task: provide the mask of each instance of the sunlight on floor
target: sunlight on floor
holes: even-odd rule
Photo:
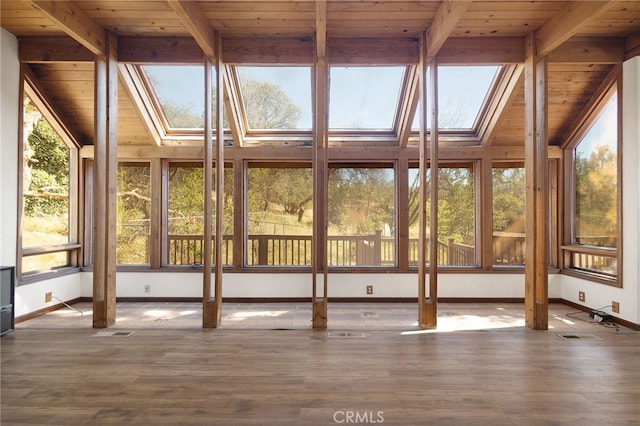
[[[223,318],[226,320],[244,320],[250,318],[267,318],[278,317],[286,314],[290,311],[242,311],[240,312],[236,312],[228,315]]]

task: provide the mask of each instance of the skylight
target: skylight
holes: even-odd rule
[[[393,130],[401,88],[406,68],[398,66],[390,67],[330,67],[329,119],[329,129]]]
[[[443,66],[438,69],[438,123],[440,129],[473,129],[477,119],[499,67],[495,66]]]
[[[272,130],[277,129],[312,130],[311,75],[311,67],[261,66],[254,67],[237,67],[237,74],[241,91],[241,95],[247,123],[249,129],[261,129]]]
[[[471,130],[475,129],[477,121],[493,84],[495,78],[501,66],[439,66],[438,71],[438,122],[440,130]],[[412,123],[412,130],[419,130],[419,107]],[[427,113],[427,128],[431,128],[431,115]],[[427,72],[427,83],[430,78],[430,68]],[[427,89],[427,97],[432,96]]]
[[[200,65],[148,65],[141,67],[156,97],[168,128],[173,129],[204,129],[204,98],[203,94],[204,82],[204,67]],[[215,71],[211,81],[215,81]]]

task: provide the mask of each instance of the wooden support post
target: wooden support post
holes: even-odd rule
[[[328,201],[328,145],[328,66],[326,54],[326,0],[317,0],[316,5],[316,26],[314,80],[314,133],[312,158],[313,178],[313,224],[312,247],[312,328],[317,329],[327,329],[327,306],[328,264],[326,250],[328,225],[327,221],[328,213],[327,207]],[[322,289],[318,288],[318,276],[321,272],[322,276]]]
[[[427,218],[426,211],[427,198],[426,185],[427,154],[426,150],[427,110],[427,84],[426,80],[427,68],[427,37],[425,32],[421,36],[420,45],[419,76],[420,106],[420,136],[419,159],[419,197],[420,201],[419,218],[419,237],[418,241],[419,249],[418,286],[418,322],[421,329],[435,328],[437,315],[435,302],[437,298],[437,231],[434,235],[433,220],[434,202],[437,198],[433,198],[434,175],[433,171],[434,167],[434,135],[431,131],[431,184],[432,188],[431,196],[430,241],[429,295],[427,299],[426,284],[426,222]],[[435,160],[435,167],[437,171],[437,137],[436,135]],[[435,249],[433,244],[435,240]]]
[[[546,330],[548,326],[548,282],[549,242],[549,203],[547,124],[547,58],[537,56],[536,35],[532,32],[525,40],[525,159],[526,207],[527,213],[525,223],[526,247],[525,278],[525,318],[527,327],[536,330]]]
[[[93,218],[94,227],[93,238],[93,328],[105,328],[114,324],[116,317],[116,210],[117,194],[117,132],[118,98],[117,37],[111,33],[107,33],[106,57],[96,57],[95,64],[95,167],[93,177],[94,205]]]
[[[212,203],[213,181],[213,153],[212,124],[212,74],[213,66],[209,57],[205,55],[204,64],[204,96],[205,100],[204,149],[203,169],[204,175],[204,212],[203,271],[203,328],[216,328],[218,324],[212,288],[212,258],[213,254],[212,233],[212,228],[213,208]]]
[[[221,321],[223,267],[224,217],[224,124],[223,120],[224,100],[223,96],[225,72],[222,55],[222,37],[220,33],[216,31],[215,34],[216,61],[215,65],[216,73],[216,96],[215,101],[216,115],[216,151],[215,155],[216,177],[215,188],[216,200],[215,204],[216,208],[215,215],[216,219],[215,224],[215,266],[214,275],[215,279],[214,286],[215,292],[214,296],[215,318],[215,322],[219,326]]]
[[[203,274],[203,328],[217,328],[221,321],[223,263],[222,258],[223,234],[224,164],[223,108],[224,72],[221,54],[221,35],[216,32],[214,38],[214,47],[217,54],[215,58],[215,67],[217,79],[216,86],[215,106],[211,105],[213,89],[212,76],[214,66],[210,57],[205,57],[205,138],[204,161],[204,192],[205,196],[204,221],[204,251]],[[216,121],[216,148],[215,157],[216,169],[215,192],[216,196],[215,225],[212,220],[213,216],[212,195],[214,187],[213,176],[213,166],[214,156],[212,130],[213,126],[213,110],[214,106]],[[212,231],[215,226],[215,248],[214,246]],[[212,287],[212,267],[214,279]],[[212,265],[214,254],[216,262]]]

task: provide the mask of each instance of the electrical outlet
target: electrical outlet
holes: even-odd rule
[[[150,284],[145,284],[144,288],[144,292],[146,293],[150,293]]]
[[[619,302],[613,301],[612,302],[612,312],[615,313],[619,313],[620,311]]]
[[[585,292],[583,291],[579,291],[579,295],[578,298],[580,302],[584,302],[586,301]]]
[[[52,300],[52,292],[46,292],[45,295],[45,303],[51,302]]]
[[[373,285],[367,285],[366,288],[366,294],[368,295],[372,295],[373,293]]]

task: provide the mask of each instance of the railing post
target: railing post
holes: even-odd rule
[[[380,230],[376,230],[374,242],[374,265],[378,266],[381,265],[382,253],[382,231]]]
[[[447,264],[449,265],[453,265],[455,264],[454,257],[454,240],[450,238],[448,240],[448,255]]]
[[[263,236],[259,236],[257,237],[258,245],[258,264],[261,265],[267,265],[268,263],[268,239]]]

